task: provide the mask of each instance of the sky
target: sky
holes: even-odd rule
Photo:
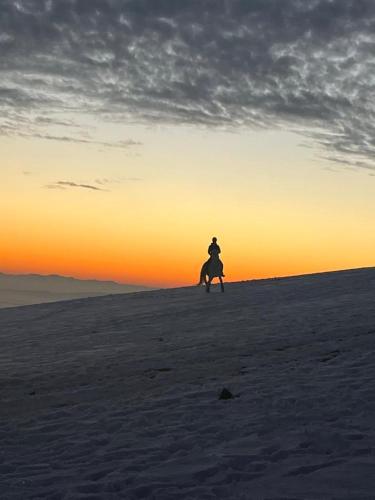
[[[167,286],[195,284],[212,236],[218,237],[227,281],[232,281],[369,266],[374,266],[375,162],[375,2],[369,0],[131,0],[0,0],[0,211],[1,219],[0,272],[58,274],[85,278],[112,279],[120,282]]]

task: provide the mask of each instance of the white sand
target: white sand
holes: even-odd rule
[[[229,284],[224,295],[215,287],[210,295],[197,287],[98,298],[0,310],[0,499],[9,499],[169,499],[375,499],[375,270],[371,269],[298,278]],[[225,386],[239,397],[226,401],[218,400],[218,392]]]

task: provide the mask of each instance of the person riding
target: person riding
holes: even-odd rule
[[[224,277],[223,270],[223,265],[219,258],[219,255],[221,252],[220,246],[217,243],[217,239],[218,238],[214,237],[212,239],[212,243],[209,245],[208,250],[210,257],[207,262],[208,266],[215,258],[219,260],[221,268],[221,276]]]
[[[217,238],[215,237],[212,238],[212,243],[210,244],[208,248],[208,252],[211,258],[215,255],[218,256],[221,252],[221,250],[218,244],[217,243]]]

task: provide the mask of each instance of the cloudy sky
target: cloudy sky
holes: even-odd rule
[[[374,265],[375,161],[375,2],[371,0],[95,0],[0,0],[0,205],[5,243],[0,250],[0,270],[16,272],[48,272],[165,285],[194,283],[211,237],[217,236],[222,247],[228,279],[240,279]]]

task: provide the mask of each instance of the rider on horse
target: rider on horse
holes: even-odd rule
[[[218,238],[214,237],[208,249],[210,257],[203,265],[201,271],[199,285],[204,282],[206,285],[206,291],[209,292],[210,290],[210,285],[213,278],[218,277],[220,281],[222,293],[224,291],[224,287],[222,277],[224,277],[223,270],[223,264],[219,257],[221,250],[217,243],[217,239]]]

